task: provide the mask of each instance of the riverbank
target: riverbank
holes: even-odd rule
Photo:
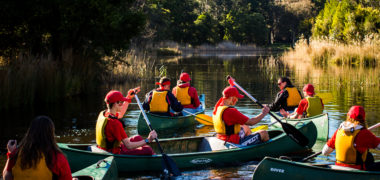
[[[164,42],[158,43],[157,47],[149,47],[150,52],[154,52],[157,56],[181,56],[185,57],[194,56],[250,56],[254,55],[257,56],[274,53],[283,52],[291,48],[291,44],[276,43],[271,45],[261,46],[257,46],[254,44],[246,44],[244,45],[228,41],[224,41],[214,45],[210,45],[206,44],[198,46],[183,45],[173,42]]]
[[[306,40],[302,39],[297,42],[294,50],[287,51],[281,58],[286,61],[291,60],[307,61],[311,62],[315,64],[334,64],[341,65],[362,66],[366,67],[377,66],[380,62],[380,37],[377,35],[365,38],[362,42],[355,42],[348,44],[340,43],[332,40],[324,39],[312,39],[308,45]]]
[[[119,53],[111,57],[105,57],[91,56],[85,57],[76,55],[69,49],[63,53],[62,58],[55,58],[51,56],[36,56],[25,54],[10,58],[0,57],[0,103],[0,110],[21,107],[26,107],[42,103],[49,103],[56,102],[64,98],[71,98],[74,96],[87,95],[96,92],[101,85],[109,83],[119,83],[127,81],[135,81],[143,77],[148,76],[152,70],[155,60],[146,54],[136,53],[131,51]]]

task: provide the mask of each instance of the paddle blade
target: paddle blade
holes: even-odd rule
[[[205,114],[199,114],[197,115],[196,115],[195,119],[202,124],[207,125],[211,125],[212,127],[213,123],[212,117]]]
[[[297,129],[293,126],[287,123],[281,123],[282,127],[283,128],[285,133],[293,140],[297,143],[302,146],[307,146],[309,143],[309,139]]]
[[[268,125],[262,125],[257,127],[256,127],[252,129],[251,128],[251,132],[255,132],[261,130],[268,130]]]
[[[173,159],[166,155],[167,154],[162,154],[164,170],[164,175],[167,176],[171,174],[173,174],[175,176],[181,176],[181,173]]]

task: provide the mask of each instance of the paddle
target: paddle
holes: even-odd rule
[[[155,138],[155,140],[162,155],[163,161],[163,165],[164,169],[163,169],[165,177],[169,177],[170,175],[169,173],[173,174],[175,176],[180,176],[181,174],[181,173],[176,164],[170,157],[165,154],[157,138]],[[143,116],[151,132],[153,129],[147,116],[138,98],[137,94],[135,94],[135,98]]]
[[[291,139],[297,143],[302,146],[306,146],[310,143],[309,142],[308,138],[304,135],[297,129],[293,126],[287,123],[285,123],[281,121],[271,112],[268,113],[276,120],[276,121],[280,123],[284,131]],[[263,108],[264,106],[253,97],[247,92],[237,83],[235,81],[232,77],[228,75],[227,78],[227,80],[231,86],[235,86],[236,87],[240,90],[247,96],[261,107]]]
[[[193,116],[195,116],[195,119],[202,124],[207,125],[213,125],[213,122],[212,117],[205,114],[194,114],[188,111],[184,110],[183,111]]]
[[[277,123],[278,122],[272,122],[272,123],[264,125],[259,126],[252,129],[251,128],[251,132],[255,132],[259,130],[267,130],[268,128],[269,127]]]
[[[305,162],[312,158],[313,158],[323,153],[322,152],[322,151],[315,153],[301,160],[300,162]],[[370,131],[380,126],[380,123],[378,123],[368,128],[369,131],[370,129]]]

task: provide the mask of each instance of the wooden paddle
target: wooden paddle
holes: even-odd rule
[[[297,143],[302,146],[307,146],[309,143],[309,139],[304,135],[297,129],[293,126],[287,123],[281,121],[271,112],[268,113],[276,120],[276,121],[280,123],[284,131],[291,139]],[[235,86],[236,87],[240,90],[247,96],[261,107],[263,108],[264,106],[253,97],[246,91],[237,83],[235,81],[232,77],[228,75],[227,78],[227,80],[231,86]]]
[[[301,160],[300,162],[305,162],[311,159],[312,158],[313,158],[323,153],[322,152],[322,151],[315,153]],[[380,123],[376,123],[378,124],[372,125],[372,126],[367,129],[370,130],[370,131],[378,127],[380,127]]]
[[[167,179],[172,173],[175,176],[180,176],[181,174],[181,173],[176,164],[170,157],[165,154],[157,138],[155,138],[155,140],[162,155],[163,161],[162,166],[163,164],[164,169],[163,170],[164,175]],[[151,132],[153,129],[147,116],[138,98],[137,94],[135,94],[135,98],[143,116]]]
[[[207,125],[213,125],[213,122],[212,117],[205,114],[194,114],[188,111],[184,110],[183,111],[193,116],[195,116],[195,119],[202,124]]]

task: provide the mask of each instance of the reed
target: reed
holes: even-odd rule
[[[52,102],[57,100],[57,99],[69,97],[83,93],[92,91],[95,87],[96,81],[96,75],[99,71],[99,69],[94,61],[87,58],[81,58],[72,55],[72,50],[68,50],[62,53],[62,60],[53,59],[51,55],[35,57],[29,54],[31,53],[25,53],[16,57],[11,59],[7,59],[3,57],[0,60],[0,103],[0,109],[5,109],[13,107],[19,107],[25,105],[30,105],[42,102]]]
[[[102,81],[108,83],[116,83],[131,80],[136,80],[141,79],[145,77],[151,77],[154,73],[154,66],[157,60],[157,56],[152,56],[148,51],[142,50],[144,51],[134,50],[127,50],[129,51],[115,53],[115,55],[110,57],[110,56],[102,58],[103,63],[107,73],[102,75]]]
[[[312,39],[308,45],[305,39],[302,39],[297,42],[294,50],[291,50],[285,53],[282,57],[283,60],[294,60],[309,61],[315,64],[335,64],[339,65],[362,66],[368,67],[373,66],[377,66],[380,62],[380,38],[378,34],[375,35],[367,36],[363,41],[353,42],[346,44],[331,40],[322,38],[316,39]]]

